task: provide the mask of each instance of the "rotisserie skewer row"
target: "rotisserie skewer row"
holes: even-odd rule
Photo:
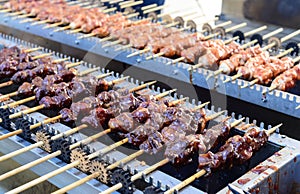
[[[12,171],[10,171],[0,176],[0,180],[3,180],[9,177],[21,172],[38,164],[45,161],[45,158],[49,159],[49,156],[47,156],[43,159],[40,159],[38,163],[35,161],[20,167]],[[93,135],[87,138],[75,143],[71,145],[70,146],[70,150],[74,149],[79,146],[85,145],[106,134],[111,132],[112,130],[113,129],[108,129]],[[34,148],[40,147],[44,145],[44,141],[39,141],[34,144],[25,148],[15,151],[1,157],[0,158],[0,162],[1,162],[10,158],[28,151]],[[78,131],[88,127],[88,125],[86,124],[82,124],[79,126],[74,128],[67,131],[63,133],[58,134],[50,138],[51,141],[54,141],[58,139],[72,134],[78,132]],[[101,150],[102,154],[108,152],[113,149],[119,145],[123,144],[127,141],[123,140],[113,145],[109,146],[108,148],[102,149]],[[169,91],[157,95],[153,98],[158,99],[163,97],[169,94],[170,92]],[[57,117],[47,119],[45,120],[56,120],[62,118],[58,116],[55,116]],[[40,125],[41,122],[35,124],[30,126],[31,129],[34,126]],[[55,157],[61,154],[61,151],[60,154],[56,153],[50,157]],[[133,88],[132,91],[133,91],[139,88]],[[49,123],[44,121],[44,125],[45,124]],[[177,103],[174,100],[173,104]],[[45,151],[49,151],[51,150],[47,150]]]
[[[90,154],[89,157],[92,158],[96,157],[98,154],[99,151],[100,154],[100,152],[104,154],[110,151],[118,146],[123,144],[127,142],[125,140],[121,140],[115,144],[107,147],[98,151],[97,151],[97,153]],[[74,149],[75,147],[79,146],[84,143],[88,143],[92,141],[96,138],[100,137],[99,133],[98,135],[97,133],[93,138],[91,137],[89,137],[86,139],[71,145],[70,148],[70,149]],[[37,163],[35,162],[33,162],[31,163],[21,167],[17,170],[14,170],[15,173],[17,173],[30,167],[32,167],[32,165],[36,165]],[[57,156],[61,154],[61,151],[57,151],[50,155],[53,155],[53,157]],[[0,177],[3,178],[7,178],[7,176],[14,174],[10,172]],[[102,135],[106,134],[112,130],[108,129],[100,133]],[[157,97],[162,97],[162,94],[158,94]],[[41,158],[41,162],[46,160],[42,159]],[[173,103],[178,103],[174,101]],[[46,157],[49,158],[49,156]]]
[[[16,190],[10,192],[15,192],[17,190],[22,189],[20,190],[26,189],[32,186],[35,184],[39,183],[40,181],[44,181],[44,178],[47,177],[51,177],[56,175],[62,172],[63,171],[57,171],[57,174],[52,172],[31,182],[18,188],[16,188]],[[121,140],[121,141],[116,143],[116,144],[111,145],[94,153],[89,155],[88,158],[91,159],[95,157],[100,153],[104,154],[110,151],[120,145],[125,143],[126,142],[125,140]],[[78,160],[73,162],[70,164],[78,164]],[[55,151],[53,154],[55,153],[56,155],[59,154],[60,154],[58,150],[57,153]],[[157,167],[163,163],[161,162],[160,161],[159,165],[156,165]],[[152,170],[148,169],[147,171],[151,172]],[[152,166],[153,170],[155,170],[154,169]],[[74,165],[69,165],[72,166]],[[28,185],[29,187],[27,187]]]
[[[270,129],[262,131],[252,128],[245,133],[243,137],[238,135],[233,137],[226,141],[225,145],[222,146],[219,151],[215,154],[209,153],[205,154],[200,154],[199,159],[199,166],[201,170],[192,176],[165,192],[165,194],[170,194],[180,190],[188,185],[198,178],[199,178],[207,173],[207,170],[203,169],[203,166],[209,166],[211,163],[211,167],[218,168],[222,166],[217,164],[225,164],[225,162],[231,163],[235,161],[234,159],[239,160],[243,162],[251,158],[253,152],[258,150],[268,141],[268,137],[278,129],[283,124],[280,124]],[[243,154],[250,154],[245,157],[239,157],[234,155],[228,156],[230,155],[222,156],[224,157],[222,162],[215,162],[213,165],[213,162],[208,160],[210,162],[203,162],[203,160],[207,156],[212,155],[211,157],[214,157],[214,155],[220,156],[227,149],[232,149],[231,152],[237,152],[236,154],[242,154],[243,150],[245,153]],[[215,158],[211,158],[212,161]],[[218,166],[214,166],[215,163]],[[232,146],[232,148],[229,147]]]
[[[136,180],[141,178],[143,175],[147,175],[154,171],[158,168],[166,164],[172,160],[170,158],[166,158],[158,162],[144,170],[132,176],[131,177],[130,181],[132,182]],[[110,193],[117,190],[122,188],[123,187],[122,183],[115,183],[115,185],[101,193],[102,194]],[[229,129],[236,126],[237,125],[241,123],[243,119],[239,119],[241,120],[238,120],[233,123],[228,127]],[[180,154],[179,152],[178,154]]]
[[[35,124],[30,126],[29,130],[32,130],[39,127],[44,124],[53,123],[53,121],[59,120],[63,118],[63,115],[61,114],[53,118],[47,119],[46,120]],[[19,129],[9,133],[5,134],[1,136],[0,135],[0,140],[2,140],[9,137],[23,133],[23,129]],[[108,86],[117,84],[124,81],[124,80],[128,78],[129,77],[124,77],[108,82],[107,81]],[[13,106],[19,105],[25,101],[23,100],[18,101],[20,102],[14,102],[5,106],[4,108],[6,108],[12,106],[11,104],[13,104]],[[36,112],[36,108],[31,108],[33,109],[27,109],[27,111],[23,111],[22,114],[27,114],[31,112],[32,111]],[[100,76],[102,78],[110,75],[110,73],[108,74],[104,74],[99,76],[97,76],[100,80]],[[9,119],[15,119],[13,118],[17,116],[12,115],[10,115]],[[35,95],[34,97],[30,97],[30,99],[35,99]],[[130,91],[134,91],[133,89]],[[19,116],[20,114],[16,115]]]

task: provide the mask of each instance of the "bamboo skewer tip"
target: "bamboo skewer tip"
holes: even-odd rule
[[[279,124],[267,130],[267,132],[266,132],[268,135],[269,136],[272,134],[284,124],[282,123]]]

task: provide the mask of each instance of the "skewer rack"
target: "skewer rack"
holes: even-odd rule
[[[259,115],[260,121],[272,121],[272,114],[282,118],[287,125],[283,133],[297,139],[300,139],[300,134],[294,131],[293,126],[299,124],[300,110],[294,110],[300,104],[299,89],[292,93],[275,90],[263,96],[262,92],[267,90],[268,86],[256,85],[242,89],[239,87],[248,85],[249,82],[239,79],[235,81],[222,84],[229,76],[222,74],[215,77],[211,75],[209,79],[206,78],[214,72],[199,67],[194,73],[188,72],[189,65],[181,62],[171,65],[166,64],[172,60],[164,57],[159,57],[153,60],[144,60],[150,54],[144,54],[135,57],[127,58],[127,55],[137,50],[131,48],[121,51],[115,51],[120,45],[102,48],[102,46],[108,42],[99,43],[100,38],[91,37],[82,39],[78,39],[82,34],[80,33],[70,34],[66,31],[54,32],[52,28],[48,29],[43,29],[44,25],[30,25],[30,23],[19,23],[20,19],[13,19],[4,13],[0,13],[0,18],[4,18],[0,22],[0,31],[46,47],[75,57],[111,70],[120,73],[125,72],[129,75],[143,81],[152,80],[157,80],[167,86],[177,88],[180,93],[186,96],[199,99],[203,101],[209,100],[213,94],[216,99],[221,99],[223,100],[212,102],[217,106],[243,114],[248,115],[252,118],[258,118],[253,112],[247,112],[248,109],[240,108],[235,105],[242,101],[247,106],[262,110],[264,114]],[[225,18],[226,20],[233,18]],[[297,36],[294,40],[298,40]],[[97,63],[101,60],[101,64]]]
[[[260,151],[260,155],[264,155],[265,159],[254,157],[256,161],[251,160],[255,164],[261,162],[259,166],[276,166],[272,169],[268,169],[266,173],[259,174],[255,174],[250,171],[231,183],[240,189],[246,190],[249,188],[260,188],[263,193],[266,185],[270,179],[279,184],[278,191],[281,192],[291,190],[291,184],[283,184],[286,182],[300,182],[299,177],[293,175],[299,173],[299,160],[300,153],[300,143],[297,141],[277,133],[271,136],[268,144],[273,150],[267,156],[265,152]],[[149,176],[143,177],[144,180],[158,189],[164,190],[173,186],[181,182],[181,181],[165,172],[161,169],[156,171]],[[69,184],[86,176],[84,173],[73,168],[49,180],[50,182],[58,187],[63,187],[66,183],[66,179]],[[30,143],[16,136],[0,141],[1,152],[4,154],[10,153],[12,151],[29,145]],[[95,180],[92,180],[82,185],[72,192],[81,193],[83,188],[85,192],[99,192],[107,189],[109,187]],[[58,169],[66,164],[55,158],[46,162],[42,168],[34,168],[33,171],[39,175],[46,174],[45,169],[49,168],[53,170]],[[25,158],[21,156],[16,157],[16,161],[22,164],[28,163],[28,159],[36,159],[48,154],[40,149],[35,149],[28,152]],[[115,150],[102,157],[106,162],[112,163],[125,157],[127,155],[117,150]],[[145,169],[149,166],[138,160],[135,160],[125,165],[124,169],[128,168],[131,173]],[[31,47],[36,47],[36,45],[26,43],[26,42],[6,35],[2,35],[3,42],[13,45],[23,45]],[[54,134],[68,130],[68,127],[58,123],[50,126],[45,126],[46,130]],[[39,113],[32,113],[24,116],[26,119],[31,120],[35,123],[44,119],[46,117]],[[96,150],[100,149],[105,145],[101,142],[97,141],[89,144],[89,150]],[[193,186],[188,186],[180,193],[204,192]],[[71,136],[70,141],[80,140],[88,135],[80,132]],[[122,83],[120,87],[128,85],[134,86],[140,82],[132,79],[128,82]],[[252,178],[250,182],[243,186],[237,183],[240,179],[248,178]],[[159,88],[152,87],[152,93],[156,94],[165,91]],[[263,123],[258,123],[254,121],[252,122],[261,128],[271,128]],[[186,103],[186,106],[191,106],[198,101],[190,99],[191,103]],[[93,65],[85,63],[82,67],[86,68],[93,68]],[[212,106],[211,111],[206,111],[213,113],[220,110]],[[214,120],[218,122],[225,118],[226,114]],[[0,128],[0,134],[4,134],[8,132],[6,129]],[[172,99],[184,97],[175,94],[174,96],[168,96]],[[56,57],[67,57],[67,56],[56,52]],[[221,193],[226,193],[229,189],[225,186]],[[252,123],[249,118],[246,118],[246,123]],[[53,52],[48,49],[44,49],[43,52]],[[24,108],[22,105],[15,110]],[[280,176],[279,182],[276,182],[278,176]],[[235,112],[231,114],[235,119]],[[73,57],[70,61],[76,61]],[[34,137],[29,141],[34,141]],[[103,74],[106,70],[102,69]],[[239,114],[238,118],[243,117]],[[276,167],[281,170],[273,169]],[[141,192],[137,189],[136,193]],[[60,182],[64,179],[64,183]],[[267,159],[269,155],[271,158]]]

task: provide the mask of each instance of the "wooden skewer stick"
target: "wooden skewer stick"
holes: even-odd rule
[[[53,53],[46,53],[36,56],[32,57],[32,60],[34,60],[42,58],[53,55]]]
[[[264,30],[268,28],[267,27],[265,24],[264,26],[262,26],[258,28],[252,30],[248,32],[246,32],[244,33],[244,37],[247,37],[251,35]],[[227,44],[231,42],[232,41],[234,41],[238,39],[239,37],[240,36],[235,36],[237,37],[234,37],[226,41],[225,40],[225,44]]]
[[[96,79],[100,79],[104,78],[113,74],[113,72],[108,72],[110,73],[107,73],[96,76]],[[119,80],[126,79],[130,76],[126,76],[126,77],[121,78],[111,81],[112,84],[116,84],[113,82],[116,81],[116,83],[119,83]]]
[[[122,46],[121,46],[115,49],[115,51],[125,50],[126,49],[132,47],[132,45],[130,44]]]
[[[162,56],[166,53],[163,52],[158,53],[147,57],[146,56],[146,60],[154,59],[158,57]]]
[[[239,28],[245,27],[247,24],[248,23],[244,22],[243,23],[233,26],[229,28],[225,29],[226,34],[227,33],[231,31],[235,30]],[[215,36],[219,35],[218,31],[217,33],[212,34],[204,37],[204,38],[202,39],[207,40],[214,37]]]
[[[95,67],[97,68],[90,68],[80,73],[79,76],[81,77],[85,75],[89,74],[96,71],[100,70],[100,67]]]
[[[14,119],[20,117],[24,114],[28,114],[42,109],[46,107],[44,106],[46,105],[42,104],[40,105],[39,105],[35,107],[24,110],[10,115],[9,118],[10,119]]]
[[[77,39],[81,39],[91,37],[96,35],[96,33],[92,33],[88,34],[85,34],[78,37]]]
[[[129,0],[127,1],[117,2],[119,6],[127,4],[134,2],[134,0]],[[111,3],[117,3],[115,1],[111,1]],[[118,1],[119,1],[120,0],[118,0]]]
[[[139,16],[139,15],[138,11],[137,13],[133,13],[126,15],[127,20],[128,19]]]
[[[61,151],[57,151],[53,153],[46,156],[33,161],[24,165],[14,169],[8,172],[1,175],[0,176],[0,181],[4,180],[19,173],[24,171],[48,160],[55,157],[59,156],[61,153]]]
[[[300,34],[300,28],[299,30],[295,31],[292,33],[281,38],[280,41],[281,43],[286,41],[294,37],[295,36],[296,36]],[[262,48],[263,51],[267,50],[275,46],[275,43],[270,43],[270,44]]]
[[[263,40],[265,40],[283,31],[283,28],[279,28],[279,29],[273,31],[263,36],[262,37]],[[254,44],[258,42],[258,40],[256,39],[254,40],[253,40],[241,46],[241,48],[245,49],[246,48],[249,46]]]
[[[30,22],[39,21],[39,19],[37,18],[28,18],[30,19],[25,19],[19,22],[20,24]]]
[[[283,52],[282,52],[275,56],[275,57],[280,58],[290,53],[295,49],[293,48],[289,48],[291,49],[286,50]]]
[[[145,48],[145,49],[138,51],[135,52],[128,55],[127,54],[127,58],[133,57],[134,56],[139,55],[146,52],[150,51],[150,48]]]
[[[102,48],[103,48],[116,45],[122,42],[122,40],[116,40],[116,41],[108,43],[102,46]]]
[[[188,71],[192,71],[203,66],[203,64],[199,63],[200,64],[192,65],[188,68]]]
[[[15,16],[23,14],[23,12],[21,11],[16,12],[7,14],[9,16]]]
[[[60,189],[56,191],[51,193],[52,194],[62,194],[67,192],[87,182],[88,181],[93,179],[99,176],[100,176],[100,172],[96,172],[94,173],[93,173],[73,183]]]
[[[99,41],[102,42],[115,39],[114,37],[110,36],[103,38]]]
[[[280,86],[278,85],[272,85],[265,91],[261,93],[264,95],[278,88]]]
[[[42,182],[47,180],[52,177],[57,175],[80,164],[80,161],[78,160],[76,161],[58,169],[47,174],[31,181],[23,185],[12,190],[6,193],[9,194],[19,193],[26,190],[32,187]],[[56,151],[58,152],[54,152],[54,153],[61,154],[61,151]]]
[[[69,24],[68,26],[62,27],[54,30],[53,32],[57,32],[67,30],[71,28],[71,27]]]
[[[15,17],[16,19],[19,18],[19,19],[29,17],[36,16],[34,14],[30,13],[21,15]]]
[[[57,23],[51,24],[43,27],[43,29],[46,29],[56,27],[60,25],[64,24],[64,22],[59,22]]]
[[[14,96],[17,96],[18,94],[17,90],[16,92],[14,92],[0,96],[0,102],[6,101],[8,99]]]
[[[8,154],[4,155],[0,157],[0,162],[4,161],[11,158],[24,153],[38,147],[41,147],[44,143],[43,141],[39,141],[34,144],[31,145],[15,151]],[[63,137],[68,136],[77,132],[88,127],[86,124],[83,124],[79,126],[64,132],[51,137],[51,138],[49,139],[53,141]],[[0,180],[1,182],[1,177]]]
[[[111,132],[111,129],[107,129],[105,130],[93,135],[86,138],[71,145],[70,144],[70,148],[69,146],[70,150],[74,150],[73,149],[80,146],[81,145],[85,145],[93,141],[98,138]]]
[[[47,19],[48,20],[43,20],[32,23],[31,26],[42,24],[48,23],[51,22],[51,21]]]
[[[58,116],[51,118],[46,119],[42,122],[39,122],[35,124],[31,125],[29,129],[32,130],[43,125],[43,124],[47,124],[58,120],[58,119],[62,118],[62,115],[58,115]],[[17,129],[19,130],[16,130],[12,132],[5,134],[1,136],[0,135],[0,140],[2,140],[15,135],[21,134],[24,131],[21,129]],[[16,118],[20,116],[19,115],[15,116],[12,117]],[[12,116],[11,114],[10,116]]]
[[[149,82],[138,86],[129,90],[130,93],[140,90],[147,87],[156,83],[158,81],[151,81],[153,82]]]
[[[143,11],[143,14],[145,14],[157,11],[164,9],[166,6],[167,5],[163,5],[159,6],[149,9]]]
[[[137,5],[143,4],[143,1],[135,1],[137,2],[128,3],[124,5],[121,5],[120,8],[123,9],[129,7],[131,7]]]
[[[178,90],[176,89],[171,89],[173,90],[166,91],[155,96],[155,99],[160,99],[166,96],[167,95],[168,95]]]
[[[66,68],[71,68],[79,65],[83,63],[81,60],[80,62],[70,63],[66,65]]]
[[[3,9],[5,10],[0,10],[0,13],[6,13],[12,11],[11,9]]]
[[[33,96],[17,101],[4,105],[0,107],[0,109],[4,109],[11,108],[15,107],[21,104],[23,104],[27,102],[31,101],[35,99],[35,96]]]
[[[272,134],[284,124],[281,124],[283,123],[279,124],[267,130],[267,132],[266,132],[269,137],[271,134]]]
[[[61,58],[59,59],[53,60],[52,63],[58,63],[63,62],[69,60],[69,58]]]
[[[243,76],[241,73],[239,73],[235,75],[230,77],[224,81],[223,82],[223,83],[227,83],[228,82],[233,81]]]
[[[154,4],[152,4],[145,6],[141,7],[142,12],[143,11],[149,9],[154,8],[158,6],[155,2]]]
[[[72,34],[80,32],[82,29],[80,28],[72,30],[71,31],[67,33],[69,34]]]
[[[140,178],[144,175],[146,175],[152,172],[158,168],[168,163],[169,161],[169,159],[167,158],[163,160],[162,160],[159,162],[138,173],[134,175],[131,177],[131,181],[134,181]],[[109,194],[113,192],[118,190],[119,189],[123,187],[122,183],[119,183],[102,192],[100,193],[103,194]]]
[[[248,85],[241,86],[240,88],[242,89],[253,86],[254,84],[258,83],[259,79],[255,79],[251,81],[251,83],[250,81]]]
[[[101,12],[106,13],[112,12],[117,10],[117,8],[115,7],[107,9],[106,9]]]
[[[24,52],[29,53],[40,50],[43,48],[41,47],[35,47],[37,48],[25,49]]]
[[[8,81],[0,84],[0,88],[1,88],[12,85],[14,82],[12,81]]]

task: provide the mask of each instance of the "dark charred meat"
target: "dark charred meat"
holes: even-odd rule
[[[174,133],[174,131],[170,132],[178,136],[174,137],[175,141],[168,141],[166,145],[165,156],[169,158],[173,163],[175,165],[181,165],[190,162],[191,157],[196,153],[205,153],[209,150],[213,148],[220,142],[227,138],[229,134],[230,129],[230,125],[226,119],[220,124],[214,126],[204,132],[204,134],[192,134],[185,136],[184,133]]]
[[[258,130],[254,128],[252,128],[244,134],[244,136],[237,135],[232,137],[227,140],[225,144],[221,147],[217,153],[209,152],[205,154],[200,154],[198,159],[199,161],[199,168],[205,168],[209,172],[214,169],[226,167],[229,167],[235,164],[239,164],[244,162],[250,159],[254,152],[261,148],[266,143],[268,139],[268,135],[263,131]]]

